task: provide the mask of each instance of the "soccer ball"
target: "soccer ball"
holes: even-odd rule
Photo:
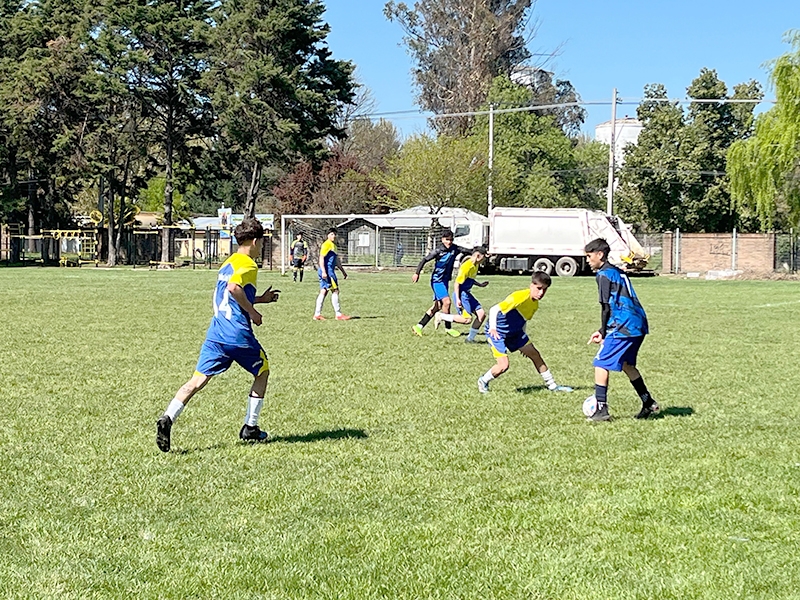
[[[598,408],[597,401],[594,395],[591,395],[584,400],[583,405],[583,412],[586,416],[590,418],[596,413]]]

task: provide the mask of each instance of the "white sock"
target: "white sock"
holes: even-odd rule
[[[474,340],[477,335],[478,335],[479,331],[479,329],[470,329],[467,339],[470,341]]]
[[[258,425],[258,422],[263,403],[264,398],[250,395],[248,399],[247,412],[245,423],[249,426],[254,427]]]
[[[549,369],[540,373],[540,374],[548,388],[552,389],[558,386],[557,385],[553,376]]]
[[[339,300],[339,294],[337,293],[332,293],[331,298],[331,302],[335,312],[336,316],[340,316],[342,314],[341,312]]]
[[[323,302],[325,297],[325,293],[320,293],[317,298],[315,312],[315,316],[319,316],[321,313]]]
[[[454,322],[455,315],[447,313],[440,312],[438,313],[440,321],[450,322]]]
[[[169,404],[164,414],[170,418],[173,423],[174,423],[185,407],[185,404],[176,398],[173,398]]]
[[[491,370],[488,370],[480,379],[486,384],[487,384],[495,378]]]

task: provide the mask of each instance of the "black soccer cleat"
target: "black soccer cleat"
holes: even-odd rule
[[[161,416],[157,422],[157,427],[156,442],[159,449],[163,452],[169,452],[170,448],[170,441],[172,421],[166,414]]]
[[[592,416],[588,417],[587,420],[600,422],[605,421],[610,421],[611,417],[608,411],[608,403],[603,403],[595,412]]]
[[[660,410],[660,408],[656,401],[651,399],[648,403],[644,403],[639,413],[634,417],[637,419],[646,419],[652,415],[657,414]]]
[[[239,436],[242,441],[249,442],[265,443],[269,441],[269,433],[261,430],[258,426],[251,426],[244,424],[239,432]]]

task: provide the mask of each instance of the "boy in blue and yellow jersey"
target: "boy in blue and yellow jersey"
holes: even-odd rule
[[[487,330],[487,339],[497,363],[478,380],[478,388],[481,393],[489,392],[489,383],[509,369],[508,354],[517,350],[532,361],[550,391],[573,392],[571,387],[558,385],[539,352],[529,339],[525,331],[526,325],[538,309],[538,303],[544,296],[551,284],[551,277],[543,272],[537,271],[532,276],[529,288],[512,293],[504,301],[490,309]]]
[[[344,278],[347,279],[347,274],[342,265],[341,260],[338,255],[335,243],[336,235],[336,228],[330,228],[327,234],[327,239],[322,245],[320,250],[318,272],[320,284],[320,291],[316,303],[314,320],[324,320],[321,313],[324,300],[329,290],[331,291],[331,303],[335,311],[335,319],[340,320],[348,320],[352,317],[343,314],[340,309],[338,280],[334,269],[338,268],[342,273]]]
[[[422,336],[423,329],[437,312],[450,313],[449,285],[456,257],[460,254],[467,254],[469,250],[453,244],[453,233],[449,230],[443,230],[441,237],[441,244],[421,260],[412,278],[412,284],[417,282],[424,266],[427,262],[435,261],[434,268],[431,277],[431,286],[433,293],[433,305],[423,316],[419,323],[411,328],[416,335]],[[460,333],[451,329],[451,322],[445,322],[446,332],[454,337],[458,337]]]
[[[476,337],[485,319],[486,315],[481,305],[471,292],[472,286],[486,287],[489,281],[477,282],[475,278],[478,272],[479,267],[486,255],[485,249],[481,247],[476,247],[469,258],[465,259],[461,264],[454,283],[453,301],[457,309],[457,314],[452,315],[441,312],[437,312],[435,316],[435,329],[439,326],[441,322],[454,322],[464,324],[473,323],[465,342],[470,343],[477,342]]]
[[[595,390],[596,410],[588,419],[596,421],[610,420],[607,402],[607,392],[609,380],[609,371],[623,371],[629,378],[642,403],[642,408],[635,418],[644,419],[659,411],[659,406],[649,392],[640,373],[636,367],[638,352],[649,330],[646,314],[634,291],[628,276],[608,261],[610,246],[605,240],[598,238],[586,244],[585,251],[588,264],[596,273],[601,309],[601,328],[590,336],[589,343],[600,343],[600,348],[593,362],[595,369]]]
[[[254,380],[249,393],[245,422],[238,434],[243,441],[263,442],[268,440],[268,433],[259,429],[258,423],[269,376],[269,364],[266,354],[253,333],[252,324],[261,325],[263,316],[253,306],[258,303],[270,303],[278,300],[279,290],[268,289],[260,296],[256,296],[256,282],[258,267],[254,259],[260,256],[264,232],[261,223],[255,219],[246,219],[233,231],[240,248],[225,261],[219,270],[213,301],[214,313],[202,347],[195,372],[191,379],[180,388],[162,416],[158,419],[156,441],[160,451],[169,452],[171,442],[171,428],[192,397],[205,386],[213,376],[224,373],[234,361],[254,376]]]

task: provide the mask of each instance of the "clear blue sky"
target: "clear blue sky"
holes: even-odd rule
[[[584,101],[610,100],[614,86],[622,98],[640,98],[646,83],[664,83],[671,97],[685,97],[686,88],[703,67],[714,68],[729,87],[754,78],[763,84],[768,98],[774,98],[774,92],[768,88],[768,73],[763,64],[790,50],[781,40],[787,30],[800,27],[800,5],[797,0],[762,0],[755,2],[740,0],[672,0],[668,2],[651,2],[647,0],[619,0],[608,2],[597,0],[537,0],[533,15],[538,23],[538,33],[530,48],[532,52],[550,52],[560,48],[560,55],[544,66],[561,78],[570,79]],[[382,0],[326,0],[325,20],[332,26],[328,41],[335,58],[352,60],[357,66],[357,76],[371,91],[377,103],[376,112],[391,112],[417,109],[411,72],[412,62],[403,45],[401,27],[384,19]],[[610,106],[590,108],[584,132],[592,135],[596,124],[610,119]],[[391,119],[404,135],[426,130],[425,119]],[[635,106],[618,107],[618,116],[635,116]]]

